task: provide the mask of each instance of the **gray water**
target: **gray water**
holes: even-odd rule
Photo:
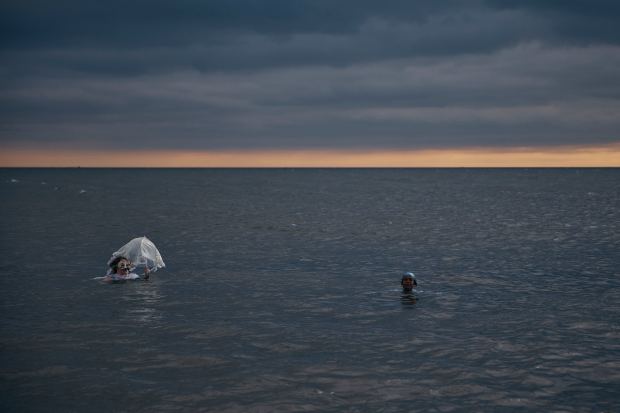
[[[294,170],[4,169],[0,171],[0,286],[1,290],[0,353],[1,411],[6,412],[396,412],[525,411],[620,412],[620,169],[499,169]],[[105,274],[108,256],[133,237],[147,235],[159,248],[168,266],[146,281],[107,286],[92,278]],[[420,286],[413,295],[403,295],[398,287],[402,271],[415,271]]]

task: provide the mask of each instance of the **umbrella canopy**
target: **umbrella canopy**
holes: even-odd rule
[[[164,262],[158,250],[152,241],[145,237],[139,237],[131,240],[117,251],[112,254],[112,256],[108,262],[108,266],[119,256],[123,257],[129,260],[133,268],[140,267],[146,267],[150,272],[154,272],[159,268],[165,267]]]

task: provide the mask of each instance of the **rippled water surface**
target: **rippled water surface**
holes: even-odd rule
[[[0,323],[0,409],[4,412],[58,411],[121,412],[393,412],[512,411],[620,412],[620,169],[475,170],[184,170],[0,169],[0,276],[2,315]],[[105,286],[92,278],[105,274],[105,263],[112,252],[133,237],[146,235],[157,244],[168,266],[147,281]],[[399,291],[400,272],[415,271],[420,287],[410,296]]]

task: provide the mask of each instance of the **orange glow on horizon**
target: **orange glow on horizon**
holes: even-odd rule
[[[8,149],[0,151],[0,167],[200,167],[212,168],[241,167],[398,167],[620,167],[620,144],[602,147],[516,148],[438,149],[420,150],[306,150],[208,151],[146,150],[124,151],[66,150],[42,150]]]

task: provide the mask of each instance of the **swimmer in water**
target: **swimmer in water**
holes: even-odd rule
[[[131,263],[126,257],[119,256],[110,263],[111,273],[102,280],[105,282],[114,282],[112,283],[124,282],[128,280],[149,280],[149,270],[145,266],[145,271],[143,277],[131,272]]]
[[[401,285],[403,289],[403,292],[407,293],[411,293],[416,286],[417,288],[417,282],[413,273],[409,272],[405,272],[402,277],[401,280]]]

